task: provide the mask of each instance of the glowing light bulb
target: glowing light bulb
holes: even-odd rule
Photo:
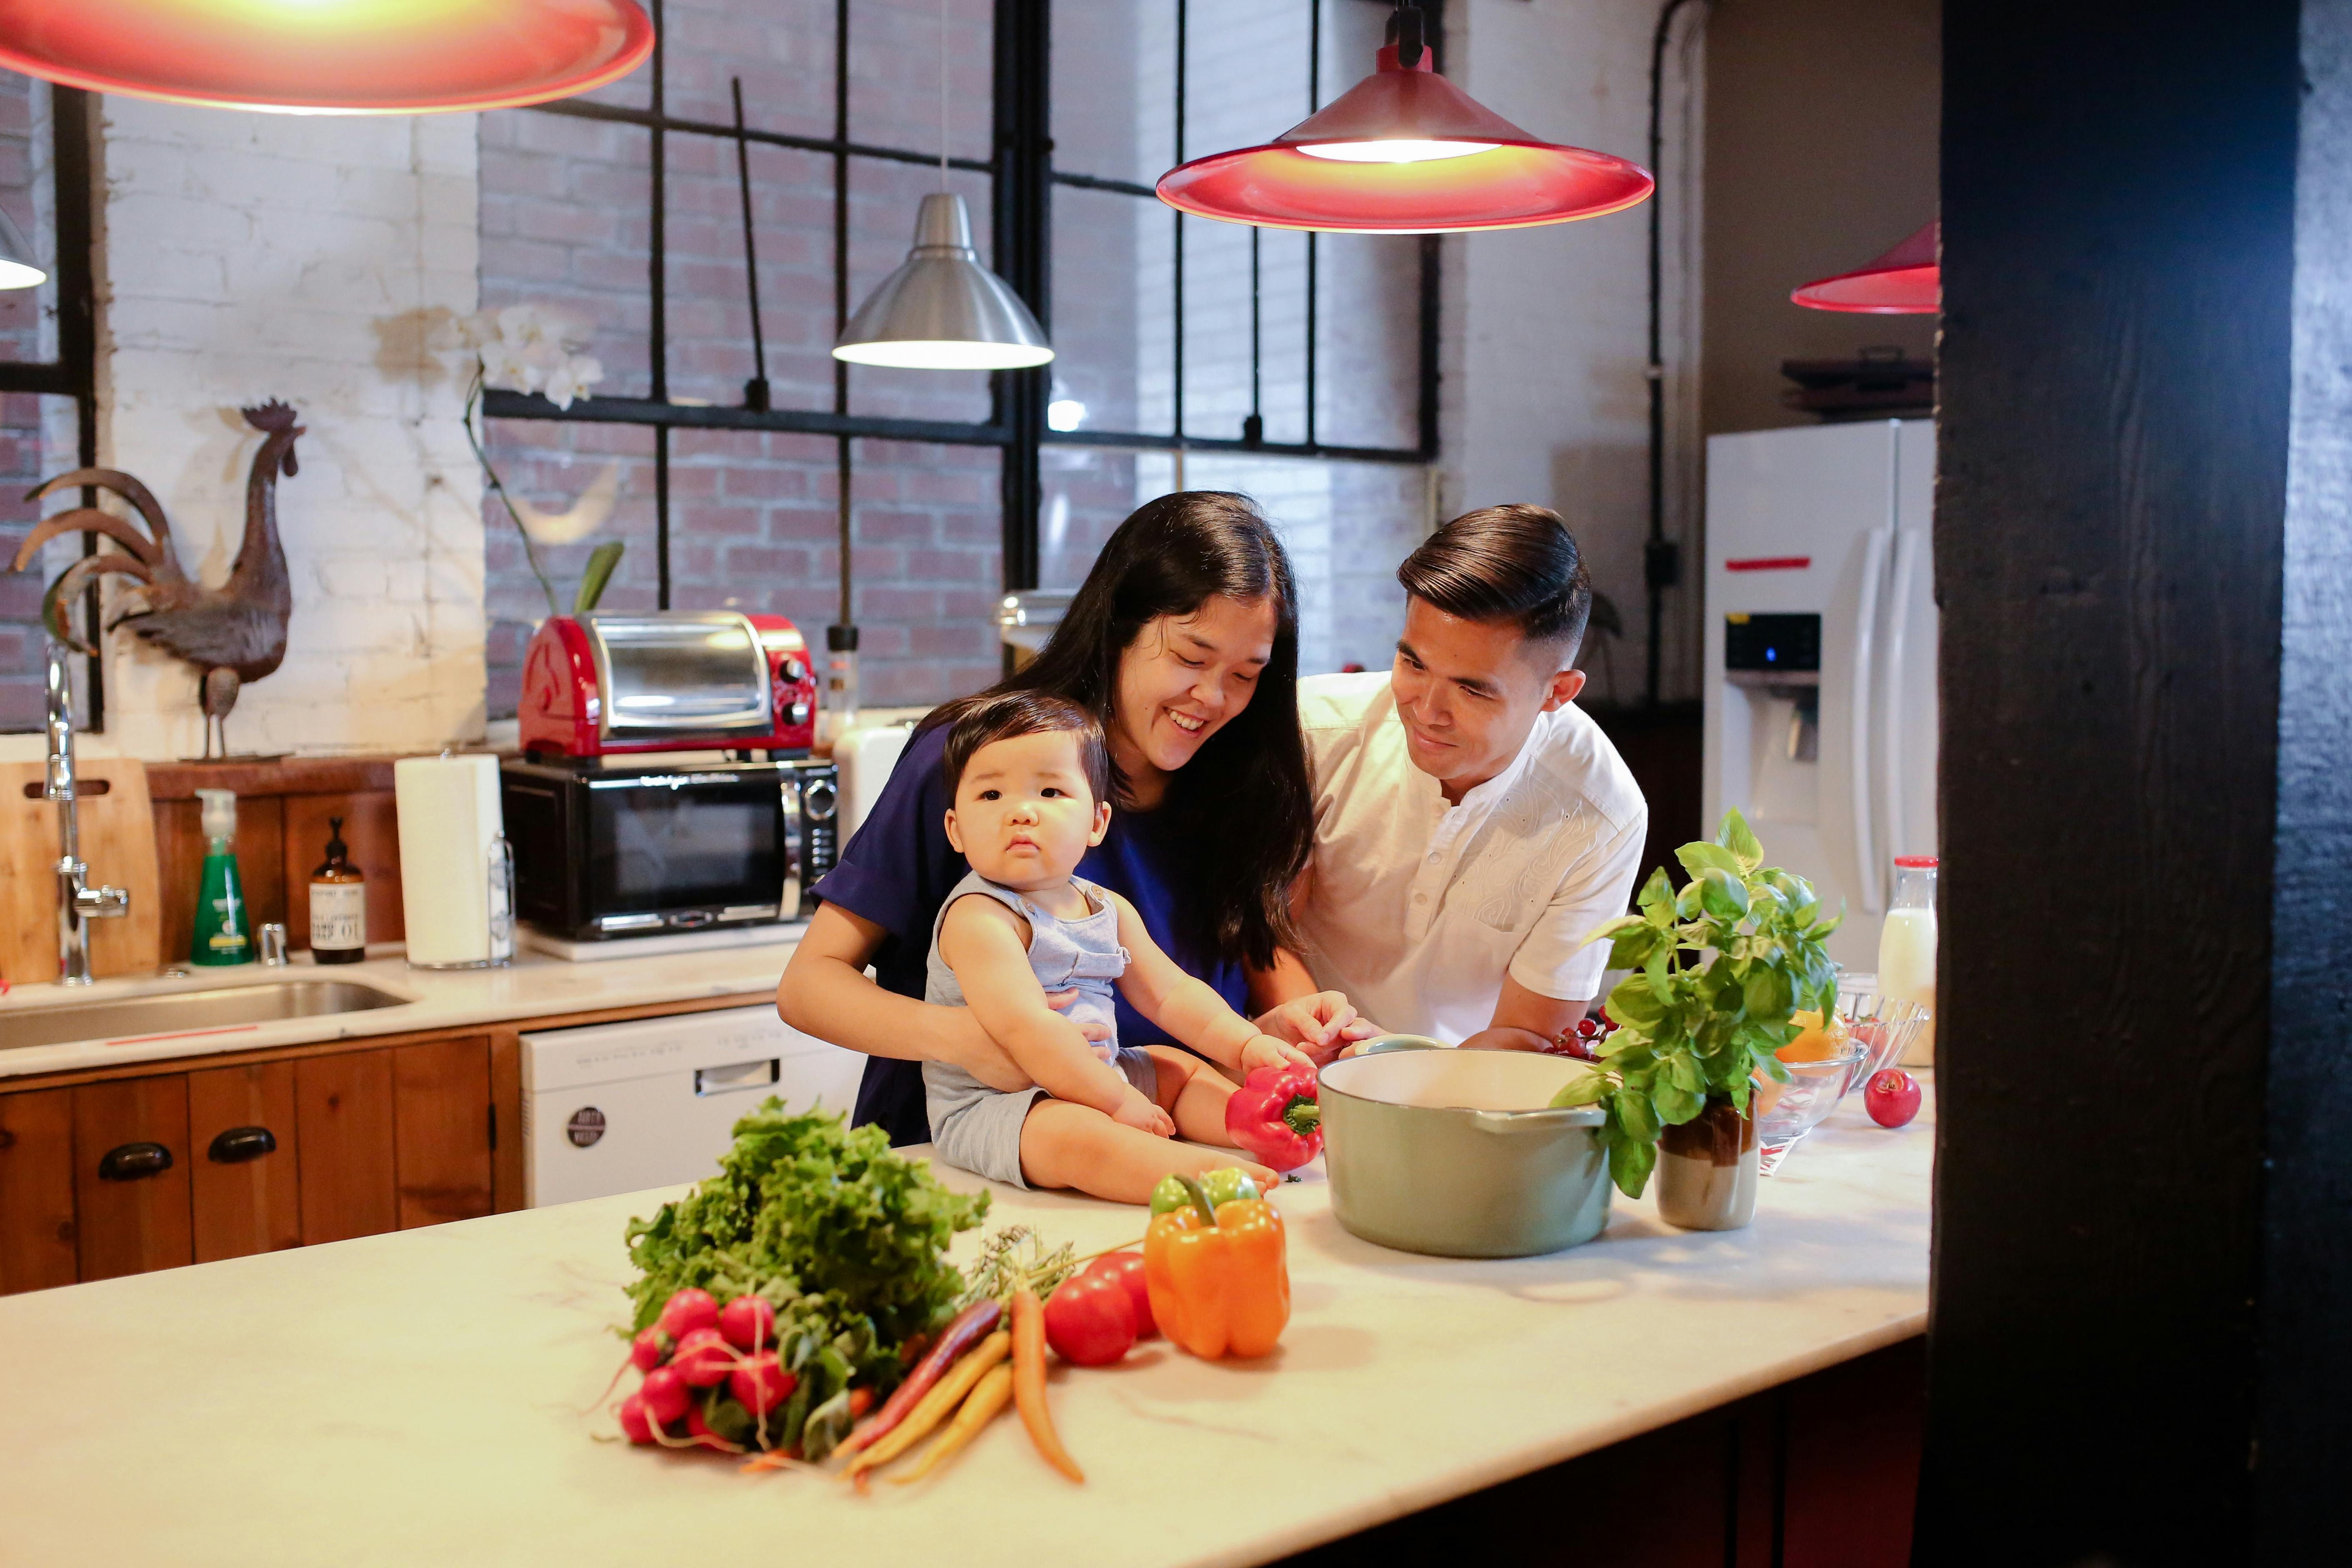
[[[1297,145],[1297,151],[1311,156],[1336,161],[1364,163],[1411,163],[1458,158],[1492,151],[1499,144],[1493,142],[1404,139],[1382,139]]]
[[[1051,430],[1066,433],[1079,429],[1084,424],[1087,412],[1087,405],[1076,398],[1057,398],[1047,405],[1046,422]]]

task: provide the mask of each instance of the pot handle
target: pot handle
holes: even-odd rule
[[[1596,1106],[1575,1107],[1503,1112],[1479,1110],[1472,1113],[1474,1124],[1481,1131],[1500,1134],[1558,1130],[1571,1127],[1599,1127],[1605,1121],[1604,1113]]]

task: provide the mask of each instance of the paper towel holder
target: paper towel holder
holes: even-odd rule
[[[408,968],[438,972],[477,970],[511,966],[515,951],[514,890],[514,865],[511,846],[502,831],[492,835],[488,846],[485,868],[485,889],[488,904],[487,941],[489,952],[483,958],[435,963],[408,962]]]

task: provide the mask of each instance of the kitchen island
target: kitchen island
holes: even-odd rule
[[[751,1479],[717,1457],[628,1448],[607,1415],[585,1415],[621,1357],[625,1223],[670,1194],[660,1192],[507,1215],[0,1300],[10,1419],[0,1439],[0,1561],[38,1564],[118,1559],[194,1565],[625,1563],[790,1560],[879,1563],[1201,1564],[1263,1563],[1591,1451],[1920,1334],[1927,1308],[1931,1116],[1893,1133],[1869,1124],[1856,1097],[1765,1184],[1752,1228],[1724,1234],[1682,1234],[1620,1196],[1603,1238],[1558,1256],[1514,1261],[1444,1261],[1361,1243],[1333,1220],[1318,1166],[1277,1196],[1289,1225],[1295,1313],[1279,1352],[1259,1363],[1203,1363],[1150,1341],[1117,1368],[1055,1373],[1055,1419],[1090,1479],[1075,1486],[1046,1468],[1009,1418],[929,1482],[856,1496],[830,1479],[793,1472]],[[995,1189],[988,1227],[1021,1221],[1092,1250],[1140,1235],[1140,1211],[1066,1196]]]

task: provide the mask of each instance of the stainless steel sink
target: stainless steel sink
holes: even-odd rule
[[[306,979],[165,993],[115,999],[73,1001],[53,1005],[0,1008],[0,1050],[90,1039],[110,1039],[202,1032],[293,1019],[405,1005],[407,999],[355,981]]]

